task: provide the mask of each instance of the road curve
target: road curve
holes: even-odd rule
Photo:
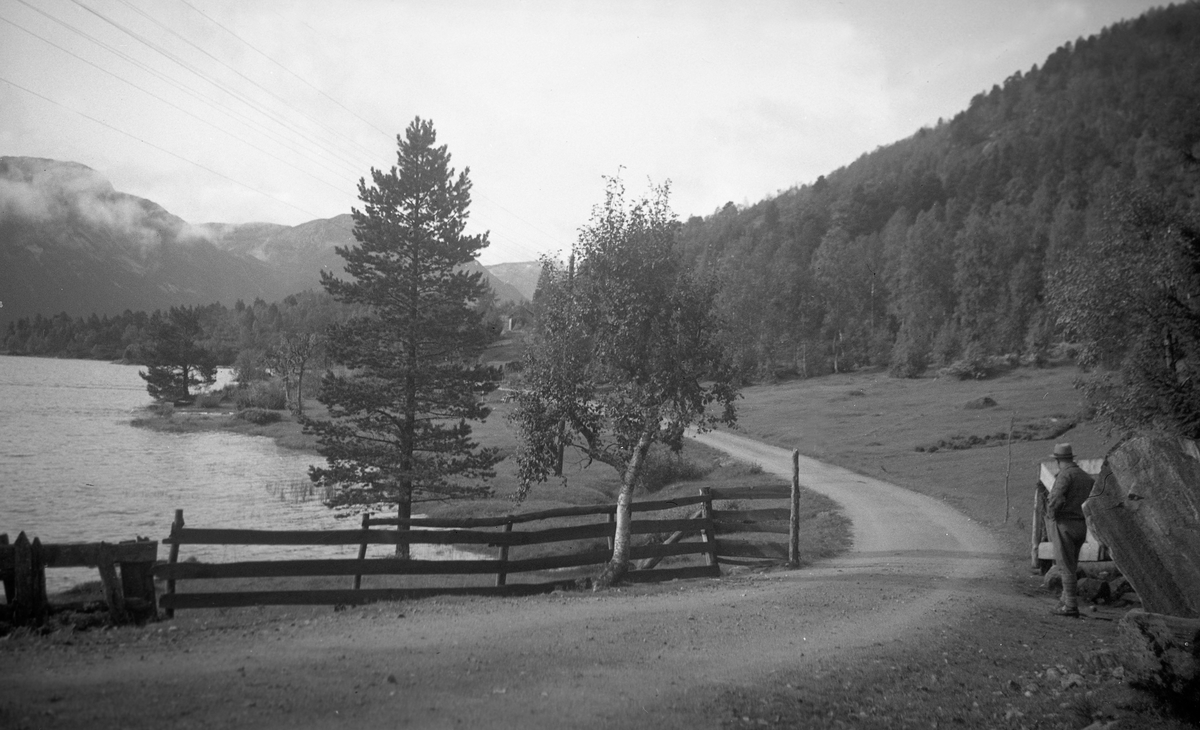
[[[853,546],[851,551],[836,562],[864,567],[876,562],[903,558],[907,560],[925,558],[942,565],[957,578],[981,576],[993,563],[998,551],[997,543],[984,528],[942,502],[888,483],[806,457],[799,456],[800,485],[837,501],[853,524]],[[691,435],[696,441],[722,451],[739,460],[760,465],[765,472],[792,480],[792,452],[724,431]]]

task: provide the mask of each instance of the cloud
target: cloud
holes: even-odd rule
[[[138,198],[116,193],[109,181],[97,172],[83,165],[27,158],[9,158],[0,162],[0,221],[14,220],[31,224],[47,224],[72,225],[108,234],[118,241],[144,248],[160,244],[167,235],[173,236],[177,228],[170,217],[154,214],[162,209]],[[68,236],[65,240],[77,241],[79,246],[87,242],[86,237]]]

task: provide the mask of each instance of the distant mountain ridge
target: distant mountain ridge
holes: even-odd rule
[[[341,274],[343,261],[334,248],[354,244],[350,214],[289,226],[267,223],[188,223],[149,200],[119,192],[99,172],[78,163],[38,158],[0,157],[0,325],[39,313],[48,316],[64,311],[72,316],[117,314],[127,309],[151,311],[175,305],[232,304],[238,299],[275,301],[295,292],[318,288],[321,270]],[[479,264],[500,301],[523,301],[529,297]]]

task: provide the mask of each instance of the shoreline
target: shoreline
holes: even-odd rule
[[[318,455],[315,437],[304,434],[300,425],[294,419],[293,414],[287,411],[267,411],[280,414],[280,420],[272,423],[258,424],[238,418],[236,410],[232,407],[202,408],[193,406],[172,407],[164,412],[156,412],[156,405],[148,405],[143,410],[144,415],[134,417],[129,422],[130,426],[167,433],[195,433],[209,431],[223,431],[250,436],[270,438],[281,448]]]

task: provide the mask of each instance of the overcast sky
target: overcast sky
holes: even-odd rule
[[[680,216],[707,215],[727,202],[751,203],[795,185],[803,184],[964,109],[973,96],[1042,61],[1059,46],[1162,3],[1139,0],[869,0],[568,2],[321,0],[0,0],[0,154],[77,161],[100,171],[119,190],[151,199],[191,223],[267,221],[289,225],[345,213],[355,204],[357,179],[395,162],[396,138],[416,115],[433,121],[457,168],[469,167],[474,186],[471,229],[492,232],[484,263],[531,260],[566,247],[602,196],[603,176],[621,173],[632,192],[671,179],[673,207]]]

